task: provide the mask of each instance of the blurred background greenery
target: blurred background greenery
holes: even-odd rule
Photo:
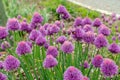
[[[2,9],[2,12],[0,12],[0,25],[5,25],[6,23],[7,18],[11,18],[16,17],[19,15],[20,15],[25,18],[26,18],[29,22],[31,18],[33,14],[33,13],[37,11],[37,12],[41,13],[41,14],[44,18],[44,22],[48,22],[56,20],[58,20],[58,14],[56,12],[56,8],[59,7],[57,6],[61,4],[65,6],[73,17],[74,18],[78,16],[82,17],[86,17],[87,16],[93,19],[101,15],[99,14],[101,13],[99,13],[95,11],[90,10],[77,5],[67,1],[68,0],[5,0],[0,0],[0,8]],[[1,6],[2,2],[3,1],[3,6],[2,4]]]

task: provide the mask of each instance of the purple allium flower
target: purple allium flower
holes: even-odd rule
[[[67,37],[63,36],[61,36],[57,38],[56,41],[58,43],[63,44],[67,39]]]
[[[115,17],[113,17],[112,20],[114,22],[118,19]]]
[[[109,45],[108,50],[114,54],[120,53],[120,46],[118,44],[114,43],[113,43]]]
[[[3,69],[4,67],[4,65],[2,61],[0,61],[0,69]]]
[[[52,55],[53,57],[57,57],[58,53],[58,52],[57,48],[53,46],[49,46],[46,53],[48,55]]]
[[[20,61],[18,59],[11,55],[8,55],[5,60],[4,63],[4,67],[7,71],[16,70],[20,65]]]
[[[59,28],[63,28],[64,27],[64,23],[59,21],[55,21],[55,26],[56,24]]]
[[[40,27],[39,31],[41,32],[41,35],[45,37],[47,34],[47,29],[46,31],[44,27]]]
[[[83,79],[81,80],[90,80],[87,76],[83,76]]]
[[[117,73],[118,75],[118,67],[113,60],[107,58],[105,59],[104,60],[101,65],[101,69],[100,67],[102,74],[106,77],[112,77],[116,75]]]
[[[61,5],[60,4],[56,10],[57,13],[61,15],[61,18],[66,19],[70,18],[70,14],[69,13],[65,7]]]
[[[68,28],[68,30],[66,31],[69,36],[73,31],[72,28]]]
[[[92,22],[90,18],[87,17],[83,19],[82,22],[83,25],[89,24],[90,26],[92,23]]]
[[[20,30],[23,31],[29,32],[30,30],[29,24],[26,22],[21,22]]]
[[[84,24],[83,30],[86,32],[90,31],[93,32],[93,27],[92,29],[91,25],[87,25],[89,24],[85,25]]]
[[[83,67],[85,68],[85,69],[90,67],[88,61],[84,61]]]
[[[32,42],[30,41],[26,41],[26,42],[32,49]]]
[[[22,55],[26,54],[31,53],[31,48],[28,44],[28,43],[24,41],[20,41],[22,42],[19,42],[17,48],[16,47],[16,52],[18,55]]]
[[[99,27],[98,33],[101,34],[103,34],[105,36],[109,36],[111,32],[110,29],[103,24]]]
[[[50,45],[49,42],[47,42],[43,45],[47,50]]]
[[[112,39],[114,41],[116,41],[116,36],[113,36]]]
[[[116,13],[112,13],[111,15],[112,19],[114,17],[116,17]]]
[[[94,33],[90,31],[85,33],[84,32],[83,40],[87,43],[94,43],[95,37]]]
[[[47,29],[47,34],[50,35],[54,35],[52,34],[56,33],[60,31],[60,28],[56,25],[54,24],[52,25],[53,24],[49,25],[49,27]]]
[[[82,80],[83,76],[80,70],[72,66],[71,66],[69,67],[68,67],[66,71],[64,73],[64,80]]]
[[[108,41],[104,35],[100,34],[98,34],[98,35],[95,39],[94,43],[97,48],[107,47],[106,46],[108,45]]]
[[[113,23],[114,22],[110,20],[108,23],[110,24],[108,25],[112,25]]]
[[[30,22],[34,22],[32,23],[38,24],[43,22],[43,17],[37,12],[35,12],[32,18],[32,21]]]
[[[46,23],[42,26],[45,28],[46,31],[47,29],[48,28],[50,24],[48,23]]]
[[[18,15],[17,18],[19,20],[23,17],[20,15]]]
[[[82,40],[84,35],[84,33],[83,29],[82,29],[78,27],[76,28],[75,29],[72,34],[72,37],[78,41]]]
[[[65,41],[61,46],[61,50],[65,53],[69,54],[73,52],[74,51],[74,47],[72,43],[69,41]]]
[[[7,80],[7,76],[4,74],[0,72],[0,80]]]
[[[74,27],[77,27],[82,26],[82,19],[79,17],[77,17],[74,22]]]
[[[7,37],[8,36],[8,32],[6,28],[5,27],[1,27],[0,25],[0,39],[3,39]]]
[[[33,29],[30,34],[29,37],[30,40],[35,41],[38,36],[41,35],[40,32],[34,29]]]
[[[7,23],[7,26],[8,30],[13,30],[11,31],[19,30],[20,26],[19,22],[18,21],[16,18],[11,18],[13,19],[9,19]]]
[[[98,55],[95,56],[92,60],[92,64],[94,67],[98,67],[98,69],[101,65],[103,61],[103,57],[102,56],[98,54]]]
[[[101,20],[98,18],[96,18],[93,22],[93,26],[98,27],[102,24]]]
[[[39,35],[36,39],[35,41],[37,45],[42,46],[47,42],[46,38],[41,35]]]
[[[5,50],[9,48],[10,46],[9,42],[5,41],[3,43],[2,41],[1,48],[3,50]]]
[[[55,58],[51,55],[47,55],[43,63],[43,65],[44,67],[49,69],[50,68],[55,67],[58,63],[56,59],[57,58]]]

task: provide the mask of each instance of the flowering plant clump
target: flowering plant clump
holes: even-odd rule
[[[66,8],[62,5],[60,5],[56,10],[56,11],[60,16],[60,20],[56,20],[55,22],[49,23],[45,23],[43,24],[44,17],[37,12],[34,13],[30,23],[27,22],[27,20],[22,19],[22,15],[20,19],[14,18],[10,18],[7,23],[5,27],[0,26],[0,48],[6,54],[1,54],[2,52],[0,54],[0,80],[119,80],[120,78],[119,72],[120,70],[120,29],[118,24],[120,21],[115,15],[109,16],[108,20],[108,16],[102,15],[102,17],[93,20],[88,17],[83,18],[79,17],[75,18],[73,23],[71,27],[70,28],[67,22],[68,21],[70,21],[72,16]]]

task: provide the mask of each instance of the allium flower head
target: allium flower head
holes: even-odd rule
[[[81,80],[90,80],[87,76],[83,76],[83,79]]]
[[[120,53],[120,46],[118,44],[114,43],[113,43],[109,45],[108,50],[114,54]]]
[[[60,14],[63,19],[67,19],[70,18],[70,14],[69,13],[65,7],[61,5],[60,4],[56,10],[57,13]]]
[[[89,24],[85,25],[84,24],[83,30],[86,32],[90,31],[93,32],[93,27],[92,29],[91,25],[87,25]]]
[[[41,33],[41,35],[45,37],[47,34],[47,30],[45,30],[45,29],[42,25],[42,28],[41,26],[39,30]]]
[[[7,26],[8,30],[13,30],[11,31],[19,30],[20,26],[19,22],[18,21],[16,18],[11,18],[13,19],[9,19],[7,23]]]
[[[102,24],[101,20],[98,18],[96,18],[93,22],[93,26],[98,27]]]
[[[55,21],[55,26],[56,24],[59,28],[63,28],[64,27],[64,23],[59,21]]]
[[[47,42],[43,45],[47,50],[50,45],[49,42]]]
[[[48,23],[46,23],[42,26],[45,28],[46,31],[47,29],[48,28],[50,24]]]
[[[118,75],[118,67],[113,60],[107,58],[105,59],[104,60],[102,64],[101,65],[101,69],[100,67],[102,74],[106,77],[112,77],[116,75],[117,73]]]
[[[43,63],[43,66],[46,68],[50,68],[55,67],[58,63],[56,59],[57,58],[55,58],[51,55],[47,55]]]
[[[83,25],[89,24],[90,26],[92,23],[92,22],[90,18],[87,17],[83,19],[82,22]]]
[[[61,36],[57,38],[56,41],[58,43],[63,44],[67,39],[67,37],[63,36]]]
[[[85,33],[84,32],[83,40],[87,43],[94,43],[95,37],[94,33],[90,31]]]
[[[0,39],[3,39],[7,37],[8,36],[8,32],[6,28],[1,26],[0,27]]]
[[[7,71],[16,70],[20,65],[20,61],[18,59],[11,55],[8,55],[5,60],[4,63],[4,67]]]
[[[103,24],[99,27],[98,33],[101,34],[103,34],[105,36],[109,36],[111,32],[110,29]]]
[[[7,80],[7,76],[4,74],[0,72],[0,80]]]
[[[28,44],[28,43],[24,41],[20,41],[22,42],[19,42],[17,48],[16,49],[16,53],[19,55],[23,55],[29,53],[31,53],[31,48]]]
[[[32,18],[32,22],[36,24],[41,23],[42,23],[43,19],[43,17],[37,12],[35,12]]]
[[[4,68],[3,63],[4,62],[0,61],[0,69],[3,69]]]
[[[42,46],[47,42],[46,38],[41,35],[39,35],[36,40],[37,41],[35,41],[37,45]]]
[[[40,32],[34,29],[33,29],[30,34],[29,37],[30,40],[35,41],[38,36],[41,35]]]
[[[90,67],[88,61],[84,61],[83,67],[85,68],[85,69]]]
[[[98,34],[98,35],[95,40],[94,43],[97,48],[99,48],[106,47],[108,44],[108,42],[105,36],[101,34]]]
[[[58,53],[58,51],[56,47],[54,46],[49,46],[46,53],[48,55],[52,55],[53,57],[57,57]]]
[[[101,65],[103,61],[103,57],[100,55],[96,55],[92,60],[92,64],[94,67],[98,67],[98,69]]]
[[[73,52],[74,51],[74,47],[72,43],[70,41],[66,41],[61,45],[61,49],[64,53],[68,53],[69,54]]]
[[[83,29],[82,29],[78,27],[76,28],[75,29],[72,34],[72,37],[78,41],[81,41],[83,39],[84,33]]]
[[[26,42],[32,49],[32,42],[30,41],[26,41]]]
[[[29,32],[30,28],[28,23],[26,22],[21,22],[20,26],[21,24],[20,29],[22,31],[24,31]]]
[[[116,41],[116,36],[113,36],[112,39],[114,41]]]
[[[5,42],[2,42],[1,47],[2,50],[5,50],[9,48],[10,46],[10,45],[7,41],[3,41]]]
[[[79,17],[77,17],[74,22],[74,27],[77,27],[82,26],[82,19]]]
[[[66,71],[64,73],[64,80],[82,80],[83,76],[80,70],[72,66],[71,66],[69,67],[68,67]]]

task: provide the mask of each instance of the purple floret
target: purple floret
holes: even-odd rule
[[[95,27],[99,27],[102,23],[100,19],[98,18],[96,18],[93,22],[93,26]]]
[[[47,42],[46,38],[41,35],[40,35],[36,38],[35,42],[37,45],[42,46]]]
[[[67,39],[67,37],[63,36],[61,36],[57,38],[56,41],[58,43],[63,44]]]
[[[7,76],[4,74],[0,72],[0,80],[7,80]]]
[[[6,28],[1,26],[0,27],[0,39],[3,39],[7,37],[8,36],[8,32]]]
[[[79,17],[77,17],[74,22],[74,25],[72,26],[77,27],[82,26],[82,19]]]

